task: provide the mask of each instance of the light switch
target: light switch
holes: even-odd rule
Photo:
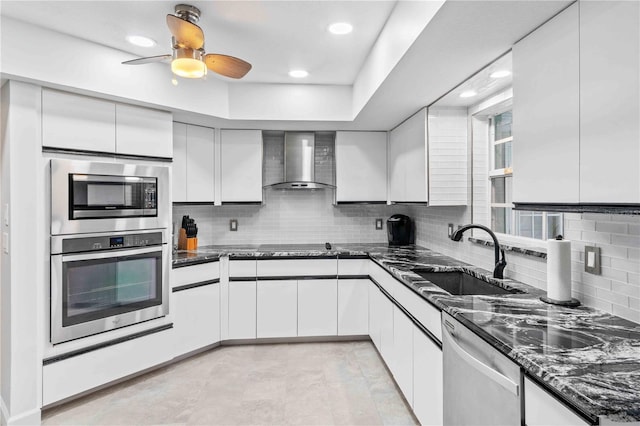
[[[231,219],[230,222],[230,231],[237,231],[238,227],[238,221],[235,219]]]
[[[601,275],[600,252],[600,248],[593,246],[585,246],[584,258],[585,260],[585,271],[592,274]]]
[[[381,218],[377,218],[375,221],[375,229],[378,230],[382,230],[383,228],[383,220]]]
[[[3,252],[6,254],[10,253],[9,252],[9,235],[7,232],[3,232],[2,236],[2,240]]]

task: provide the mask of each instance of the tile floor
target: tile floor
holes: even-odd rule
[[[44,425],[133,425],[165,424],[184,425],[416,425],[416,421],[371,342],[356,342],[279,344],[221,347],[160,369],[69,403],[44,411],[42,420]]]

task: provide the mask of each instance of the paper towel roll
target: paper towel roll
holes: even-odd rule
[[[571,242],[568,240],[561,240],[556,239],[547,241],[547,298],[559,301],[567,301],[571,300]]]

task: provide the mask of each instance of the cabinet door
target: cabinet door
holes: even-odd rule
[[[220,284],[212,284],[184,290],[173,293],[174,308],[173,313],[174,317],[175,355],[179,356],[215,343],[220,340]]]
[[[297,336],[297,281],[293,280],[267,280],[263,281],[258,281],[257,296],[257,337],[262,338],[285,337],[290,337]]]
[[[422,109],[390,132],[389,158],[390,180],[389,195],[390,201],[403,202],[428,202],[427,142],[426,135],[427,118],[426,109]]]
[[[187,124],[179,123],[174,122],[173,127],[173,151],[172,174],[172,202],[187,202],[187,187]]]
[[[387,366],[393,366],[395,362],[394,321],[393,309],[394,305],[384,294],[380,293],[381,296],[380,301],[380,317],[381,325],[380,340],[381,354]]]
[[[442,350],[417,328],[414,325],[413,332],[413,410],[421,425],[443,425],[443,367]]]
[[[587,423],[542,388],[526,377],[524,377],[525,420],[527,426],[574,426],[587,425]]]
[[[579,163],[580,159],[579,134],[579,46],[578,3],[574,3],[514,46],[513,51],[513,162],[513,201],[539,203],[577,203],[579,195]]]
[[[256,281],[229,281],[228,308],[228,319],[229,317],[228,335],[229,339],[249,339],[256,338]]]
[[[366,279],[339,279],[338,284],[338,335],[365,335],[369,334],[369,290],[370,280]]]
[[[580,199],[580,203],[640,203],[640,168],[638,164],[640,157],[640,62],[640,3],[636,1],[580,1]]]
[[[187,138],[186,187],[187,201],[194,202],[214,202],[214,129],[198,126],[188,125],[186,129]]]
[[[108,101],[46,89],[42,89],[42,145],[46,147],[110,153],[115,152],[116,126],[115,104]]]
[[[389,365],[394,377],[404,396],[408,403],[413,407],[413,332],[414,326],[411,320],[397,307],[393,305],[393,337],[394,341],[393,348],[394,353],[393,358],[393,364]]]
[[[382,302],[381,298],[383,297],[381,292],[377,286],[373,282],[369,282],[369,334],[373,342],[379,353],[381,353],[381,333],[382,325],[381,312]]]
[[[260,130],[221,130],[221,202],[262,202],[262,135]]]
[[[387,132],[350,132],[336,132],[336,202],[371,201],[387,201]]]
[[[298,336],[333,336],[337,335],[337,318],[338,292],[336,279],[319,279],[317,280],[298,280],[298,305],[297,309],[298,317],[298,327],[297,332]]]
[[[170,112],[149,109],[132,105],[116,104],[116,153],[123,154],[169,158],[173,155],[172,143],[173,127],[172,116]]]

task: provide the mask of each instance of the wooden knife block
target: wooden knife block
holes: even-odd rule
[[[178,245],[178,250],[197,250],[198,243],[197,241],[197,237],[187,238],[186,234],[186,230],[184,228],[180,228],[179,234]]]

